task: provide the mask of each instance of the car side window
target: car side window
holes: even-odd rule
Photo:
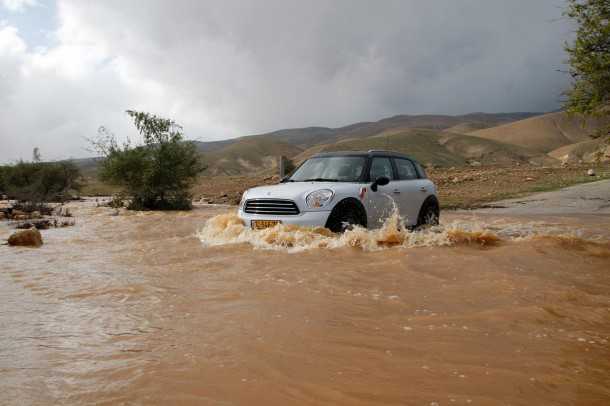
[[[422,165],[417,162],[414,162],[416,169],[418,172],[420,178],[425,179],[427,178],[427,175]]]
[[[373,181],[381,177],[386,177],[392,181],[394,179],[393,170],[390,158],[384,157],[374,157],[371,162],[370,175],[370,179]]]
[[[395,158],[395,162],[398,174],[398,179],[403,180],[408,180],[417,179],[418,177],[416,170],[413,164],[410,160],[405,159]]]

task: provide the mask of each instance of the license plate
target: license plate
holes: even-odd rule
[[[278,224],[281,224],[281,221],[277,220],[252,220],[251,223],[251,227],[256,230],[259,230],[268,228],[273,227]]]

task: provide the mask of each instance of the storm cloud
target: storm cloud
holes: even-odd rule
[[[561,94],[568,84],[567,74],[556,71],[564,68],[563,43],[571,37],[571,25],[561,17],[564,1],[540,0],[337,1],[118,1],[89,2],[66,0],[57,2],[49,18],[57,22],[46,46],[28,43],[11,16],[18,9],[22,19],[37,2],[3,2],[17,7],[3,14],[0,30],[0,162],[29,157],[33,146],[41,147],[44,157],[53,159],[88,155],[84,138],[93,136],[102,124],[123,137],[134,133],[123,111],[128,108],[149,111],[173,118],[184,126],[189,139],[216,140],[284,128],[314,125],[336,126],[398,114],[533,111],[550,111],[559,107]]]

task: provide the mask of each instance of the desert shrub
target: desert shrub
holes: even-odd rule
[[[95,148],[105,157],[99,175],[101,180],[122,187],[130,200],[128,208],[138,210],[146,209],[161,210],[184,210],[192,208],[190,189],[199,174],[203,169],[196,146],[191,142],[185,141],[181,132],[181,127],[171,120],[158,117],[152,114],[128,110],[127,113],[133,118],[135,126],[143,139],[143,144],[134,146],[129,141],[121,145],[117,143],[116,138],[104,128],[100,128],[98,139],[93,141]]]
[[[0,187],[3,193],[16,200],[35,206],[47,202],[64,201],[71,198],[70,193],[79,190],[81,186],[79,182],[80,173],[77,167],[70,161],[52,162],[27,162],[21,161],[15,164],[0,167]]]
[[[9,168],[8,166],[0,166],[0,195],[2,195],[6,194],[6,178],[8,174]]]

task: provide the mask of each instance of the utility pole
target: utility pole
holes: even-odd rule
[[[280,179],[283,179],[286,174],[286,157],[282,156],[279,156],[279,166],[278,164],[279,170],[279,175]]]

